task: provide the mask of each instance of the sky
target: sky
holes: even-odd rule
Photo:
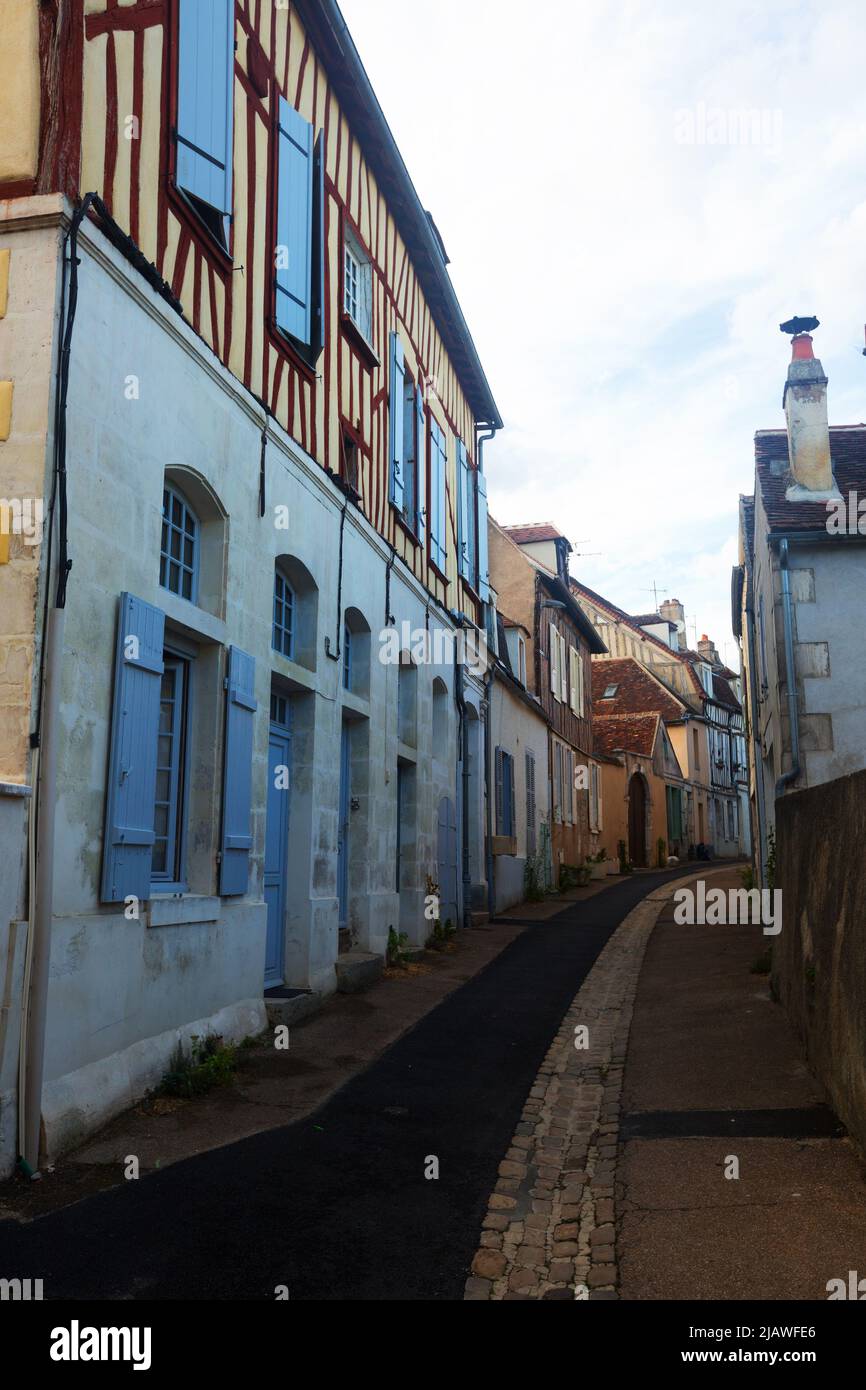
[[[573,544],[572,574],[630,612],[651,611],[657,597],[677,597],[686,609],[689,640],[707,631],[729,664],[740,664],[730,625],[730,572],[737,559],[737,496],[753,489],[753,432],[785,425],[780,400],[791,349],[778,324],[794,315],[818,315],[814,347],[827,373],[830,424],[866,421],[866,107],[862,98],[866,50],[866,12],[861,1],[693,0],[535,0],[531,6],[502,0],[341,0],[341,8],[424,206],[434,215],[451,261],[450,272],[506,428],[484,452],[491,512],[503,524],[552,520]]]

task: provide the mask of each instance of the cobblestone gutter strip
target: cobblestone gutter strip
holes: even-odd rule
[[[698,874],[657,888],[623,919],[595,962],[563,1020],[530,1091],[492,1193],[464,1296],[466,1300],[527,1300],[617,1299],[617,1272],[614,1193],[623,1071],[638,977],[649,937],[662,908],[676,890],[706,875]],[[586,1027],[585,1039],[575,1031]]]

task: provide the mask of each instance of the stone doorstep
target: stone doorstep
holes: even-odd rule
[[[338,957],[335,963],[337,982],[337,991],[341,993],[358,993],[370,987],[380,979],[383,973],[385,961],[383,955],[357,950],[352,950]]]
[[[287,998],[272,997],[264,999],[268,1022],[271,1027],[295,1024],[317,1012],[322,1002],[322,995],[314,991],[304,991]]]

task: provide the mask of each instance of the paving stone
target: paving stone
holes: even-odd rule
[[[492,1283],[488,1280],[475,1277],[470,1277],[466,1282],[464,1296],[465,1300],[486,1300],[490,1298],[492,1287]]]
[[[587,1279],[587,1282],[590,1288],[601,1285],[610,1285],[615,1282],[617,1273],[616,1268],[613,1264],[605,1264],[601,1265],[593,1265],[590,1269]]]
[[[598,1245],[605,1245],[612,1244],[615,1238],[615,1229],[612,1224],[606,1223],[595,1228],[590,1236],[590,1242],[593,1246]]]
[[[508,1278],[508,1282],[510,1289],[517,1291],[524,1291],[538,1287],[538,1278],[531,1270],[523,1269],[516,1269],[511,1271]]]
[[[489,1213],[485,1217],[482,1223],[482,1227],[487,1230],[501,1232],[505,1230],[509,1223],[509,1217],[504,1215],[495,1213],[493,1214]]]
[[[596,1220],[599,1225],[613,1222],[615,1216],[613,1200],[607,1199],[603,1199],[596,1203]]]
[[[553,1259],[574,1257],[580,1253],[580,1248],[577,1241],[555,1241],[552,1248]]]
[[[609,1264],[613,1265],[615,1262],[615,1248],[612,1246],[594,1246],[592,1252],[593,1260],[601,1264]]]
[[[480,1249],[475,1255],[472,1265],[472,1272],[480,1278],[494,1280],[503,1276],[507,1267],[506,1255],[498,1251]]]
[[[521,1179],[526,1176],[527,1172],[526,1163],[505,1160],[500,1163],[498,1171],[500,1178],[509,1179]]]
[[[517,1205],[515,1198],[496,1192],[494,1192],[489,1199],[488,1205],[491,1210],[498,1211],[512,1211]]]
[[[568,1259],[561,1259],[559,1260],[553,1260],[550,1265],[550,1277],[553,1282],[568,1282],[572,1279],[574,1266],[572,1261]]]
[[[575,1222],[565,1222],[555,1226],[553,1234],[555,1240],[577,1240],[579,1233],[579,1225]]]

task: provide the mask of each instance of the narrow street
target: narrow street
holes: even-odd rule
[[[592,1298],[820,1298],[827,1279],[855,1267],[866,1246],[866,1189],[851,1150],[802,1064],[783,1016],[750,966],[764,945],[759,928],[676,927],[669,892],[696,868],[686,864],[669,873],[638,874],[529,927],[475,977],[454,991],[378,1059],[306,1119],[184,1161],[25,1224],[0,1225],[4,1266],[45,1280],[46,1297],[88,1299],[271,1299],[282,1284],[292,1299],[425,1299],[496,1298]],[[730,1152],[741,1156],[740,1179],[727,1183],[720,1166]],[[736,882],[737,870],[708,868],[717,883]],[[575,1026],[590,1028],[589,1048],[574,1048]],[[439,1160],[438,1180],[424,1177],[431,1156]]]

